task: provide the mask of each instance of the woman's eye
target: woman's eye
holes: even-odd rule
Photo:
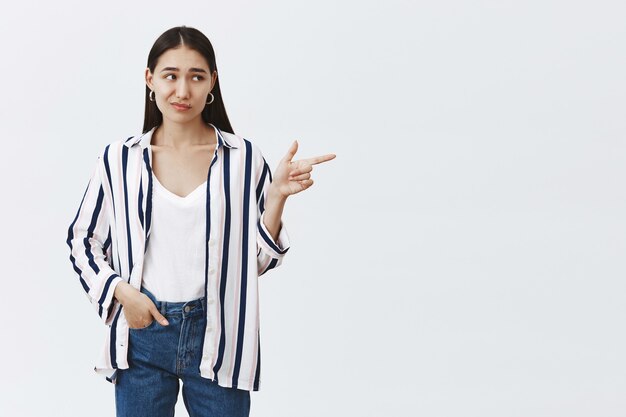
[[[174,74],[168,74],[163,78],[167,79],[171,79],[167,77],[171,77],[169,76],[173,77],[176,77],[176,75]],[[203,80],[204,78],[204,77],[197,75],[196,75],[192,77],[197,78],[200,80]]]

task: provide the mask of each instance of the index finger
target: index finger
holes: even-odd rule
[[[328,154],[320,156],[304,159],[303,161],[312,165],[317,164],[331,160],[335,158],[337,156],[334,154]]]

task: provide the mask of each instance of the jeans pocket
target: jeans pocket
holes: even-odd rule
[[[156,324],[157,320],[153,318],[153,319],[149,325],[145,327],[137,328],[129,328],[130,331],[137,331],[148,330],[152,328]]]

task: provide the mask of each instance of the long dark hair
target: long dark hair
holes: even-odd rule
[[[158,58],[166,51],[184,45],[200,53],[208,63],[211,76],[217,69],[215,55],[211,42],[202,32],[192,27],[182,26],[170,28],[157,38],[148,55],[147,67],[154,73]],[[201,114],[204,123],[212,123],[221,130],[234,133],[226,112],[220,88],[218,72],[215,84],[211,92],[214,96],[214,101],[210,104],[205,106]],[[163,117],[155,102],[149,99],[150,89],[146,84],[145,105],[145,112],[143,134],[162,123]]]

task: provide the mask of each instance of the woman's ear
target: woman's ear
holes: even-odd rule
[[[211,87],[210,91],[213,91],[214,86],[215,87],[217,79],[217,70],[214,70],[211,76],[212,80],[211,81]]]
[[[145,71],[145,76],[146,84],[150,90],[153,90],[152,81],[152,74],[150,71],[149,67],[147,67]]]

